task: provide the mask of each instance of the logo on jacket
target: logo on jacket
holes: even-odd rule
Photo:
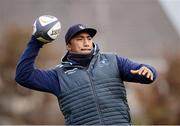
[[[102,59],[104,60],[101,60],[98,66],[101,67],[103,67],[109,65],[109,61],[106,59]]]
[[[77,69],[78,68],[73,68],[75,69],[65,71],[64,73],[69,75],[75,73]]]

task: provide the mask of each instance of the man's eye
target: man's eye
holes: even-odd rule
[[[81,38],[77,38],[78,39],[75,39],[79,41],[83,39]]]

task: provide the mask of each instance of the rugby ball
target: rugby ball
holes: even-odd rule
[[[38,40],[42,42],[47,43],[51,42],[57,38],[60,32],[61,28],[61,24],[59,20],[54,16],[50,15],[44,15],[39,17],[35,20],[35,21],[33,25],[33,33],[32,33]]]

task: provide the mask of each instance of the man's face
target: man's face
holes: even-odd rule
[[[86,54],[90,53],[93,47],[93,44],[91,36],[87,33],[85,32],[81,32],[83,33],[78,34],[70,40],[70,41],[67,46],[67,49],[68,51],[77,53]]]

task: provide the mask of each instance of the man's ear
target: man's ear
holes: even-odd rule
[[[71,51],[71,49],[70,44],[67,44],[66,47],[67,50],[70,51]]]

